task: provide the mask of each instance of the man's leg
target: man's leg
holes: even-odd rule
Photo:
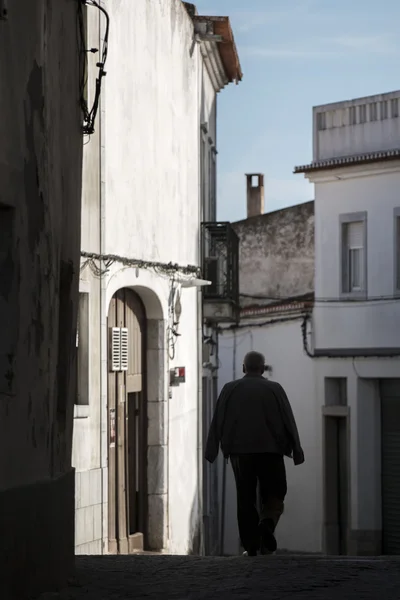
[[[259,517],[256,506],[257,473],[254,455],[234,455],[230,457],[231,462],[235,478],[237,493],[237,516],[239,533],[243,547],[247,551],[249,555],[256,555],[260,545],[260,540],[258,528]]]
[[[263,551],[274,552],[277,548],[277,543],[274,534],[277,525],[284,509],[284,501],[287,491],[286,469],[283,456],[272,454],[261,454],[259,457],[257,473],[260,485],[260,490],[262,505],[262,509],[260,517],[260,529]]]

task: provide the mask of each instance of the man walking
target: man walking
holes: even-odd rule
[[[263,555],[276,552],[277,544],[274,533],[284,507],[284,501],[287,491],[286,473],[284,459],[285,455],[293,459],[296,466],[304,463],[304,454],[302,449],[296,424],[290,404],[285,392],[280,384],[267,380],[263,375],[265,371],[265,357],[257,352],[250,352],[245,356],[243,367],[244,377],[225,385],[219,396],[207,440],[205,458],[212,463],[217,457],[220,444],[225,459],[230,458],[235,478],[237,493],[237,515],[240,538],[246,555],[255,557],[260,549]],[[262,505],[261,515],[258,515],[256,504],[257,482],[259,483]]]

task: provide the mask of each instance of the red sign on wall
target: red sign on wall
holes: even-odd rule
[[[185,383],[185,367],[176,367],[170,370],[170,385],[173,386],[177,386],[181,383]]]

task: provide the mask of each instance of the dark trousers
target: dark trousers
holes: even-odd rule
[[[237,517],[240,536],[243,548],[249,552],[260,549],[259,521],[268,520],[272,531],[274,531],[284,508],[284,501],[287,491],[286,469],[283,456],[270,453],[262,453],[258,454],[249,454],[231,455],[230,459],[235,477],[237,493]],[[259,485],[262,507],[260,516],[256,506],[257,497],[257,481]]]

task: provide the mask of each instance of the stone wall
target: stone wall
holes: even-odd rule
[[[271,300],[303,295],[314,292],[314,201],[249,218],[232,224],[239,237],[240,243],[239,266],[239,278],[240,292],[247,295],[241,297],[241,306],[246,306],[266,303]],[[262,301],[259,297],[266,297]]]
[[[82,143],[79,97],[79,56],[76,32],[78,2],[67,0],[52,3],[45,0],[18,0],[9,4],[8,20],[0,22],[0,178],[0,433],[0,562],[2,566],[1,597],[23,599],[42,589],[53,589],[65,583],[73,567],[74,515],[74,474],[71,463],[72,425],[76,378],[75,373],[76,312],[78,296]]]

